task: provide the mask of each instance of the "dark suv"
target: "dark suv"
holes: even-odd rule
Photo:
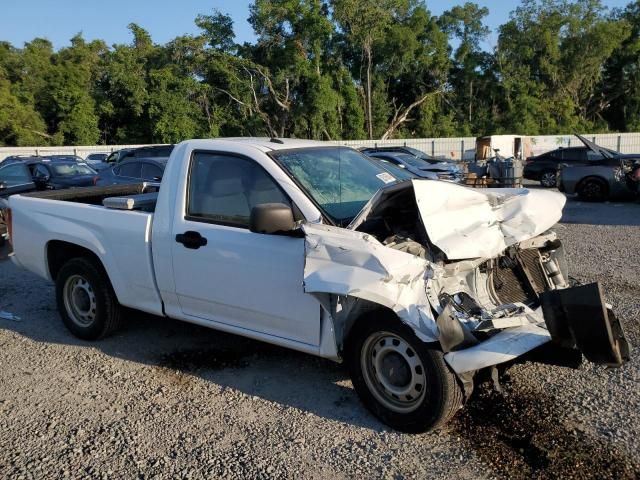
[[[156,145],[134,148],[127,148],[115,151],[108,156],[104,161],[110,164],[117,164],[125,160],[146,158],[144,159],[168,159],[175,145],[169,144],[171,145]]]
[[[584,146],[579,147],[559,148],[527,159],[524,167],[523,176],[527,179],[540,181],[541,185],[545,187],[556,187],[557,172],[561,165],[583,165],[589,162],[603,159],[602,155],[591,150]],[[611,151],[612,155],[617,153]]]

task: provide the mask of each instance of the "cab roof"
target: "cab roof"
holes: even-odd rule
[[[208,139],[196,140],[200,143],[211,142],[213,147],[219,142],[236,142],[255,147],[264,152],[279,150],[298,148],[318,147],[327,146],[334,146],[332,142],[327,142],[311,140],[283,138],[255,137],[230,137],[226,138]],[[192,141],[190,139],[187,143]]]

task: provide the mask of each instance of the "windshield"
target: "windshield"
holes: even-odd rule
[[[380,166],[386,170],[399,180],[401,181],[408,180],[415,178],[419,178],[417,176],[405,169],[399,166],[394,164],[387,160],[379,157],[369,157],[380,163]]]
[[[441,162],[430,160],[428,161],[424,159],[414,156],[410,154],[402,153],[394,153],[393,155],[404,163],[416,168],[421,169],[430,169],[432,164],[440,163]]]
[[[88,166],[83,164],[78,164],[66,163],[64,164],[51,164],[50,167],[53,171],[55,176],[65,176],[88,175],[93,175],[97,173]]]
[[[381,187],[397,181],[392,175],[357,151],[344,147],[321,147],[273,152],[274,157],[295,179],[336,225],[346,226]]]

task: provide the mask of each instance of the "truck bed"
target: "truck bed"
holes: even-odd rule
[[[162,314],[162,302],[156,287],[153,267],[151,237],[155,203],[149,196],[159,186],[140,183],[139,184],[78,188],[59,191],[48,191],[12,196],[9,201],[13,220],[13,248],[18,262],[26,268],[46,278],[52,278],[48,267],[50,251],[63,245],[73,245],[90,251],[99,259],[107,272],[121,304],[156,314]],[[106,207],[103,201],[117,199],[126,206]],[[132,209],[138,202],[141,208]],[[145,201],[137,201],[142,196]]]
[[[75,188],[63,190],[50,190],[23,194],[22,196],[26,197],[77,203],[92,205],[103,205],[105,199],[116,197],[128,197],[151,193],[159,190],[158,184],[140,183],[134,184],[114,185],[103,187],[93,187]],[[144,209],[148,212],[153,210]]]

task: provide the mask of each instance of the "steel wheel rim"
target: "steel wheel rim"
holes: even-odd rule
[[[555,173],[549,172],[547,172],[542,175],[541,182],[545,187],[551,187],[555,186],[556,182],[556,177]]]
[[[417,353],[406,341],[396,334],[389,332],[375,332],[366,339],[361,350],[360,359],[364,380],[369,390],[380,403],[390,410],[400,413],[408,413],[418,409],[426,393],[426,380],[424,367]]]
[[[66,280],[63,290],[63,296],[65,309],[68,315],[73,322],[82,327],[86,327],[92,324],[96,318],[97,306],[97,300],[92,286],[85,278],[80,275],[72,275]]]

